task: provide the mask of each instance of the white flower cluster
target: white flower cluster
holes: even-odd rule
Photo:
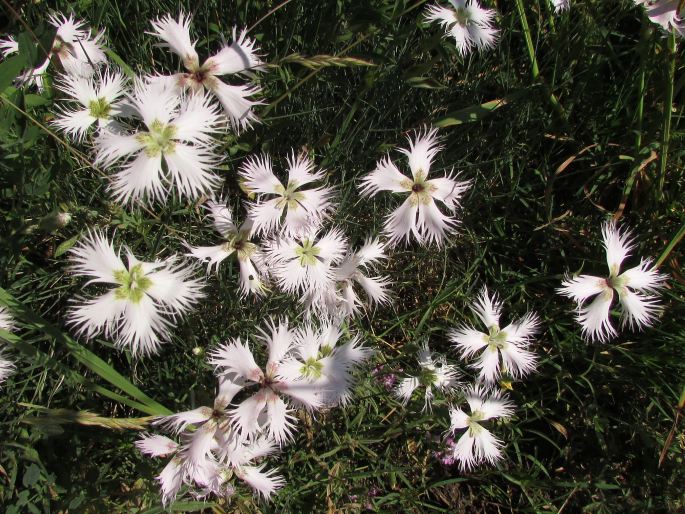
[[[539,327],[538,317],[532,312],[500,329],[502,304],[484,288],[471,308],[487,329],[487,333],[479,331],[466,323],[450,331],[449,337],[462,359],[469,359],[478,354],[471,367],[479,371],[476,381],[466,389],[458,379],[462,376],[456,365],[448,363],[446,357],[432,352],[426,344],[419,353],[418,358],[420,370],[417,376],[410,376],[401,380],[395,390],[396,397],[406,405],[416,389],[425,389],[423,410],[430,407],[438,391],[447,398],[462,391],[470,410],[470,415],[454,405],[449,408],[451,434],[466,429],[452,449],[452,458],[458,462],[462,470],[472,469],[483,463],[491,464],[502,458],[503,442],[494,436],[482,423],[487,421],[510,416],[514,411],[514,405],[495,388],[499,379],[521,379],[536,370],[537,357],[529,348]]]
[[[257,345],[267,350],[267,359],[264,366],[259,366],[255,356],[248,345],[237,338],[218,347],[210,356],[210,363],[215,366],[219,381],[219,388],[213,407],[202,407],[158,419],[155,424],[167,428],[179,439],[180,443],[160,435],[146,435],[136,443],[143,453],[155,457],[172,455],[171,459],[158,477],[165,505],[173,500],[184,483],[192,486],[192,494],[201,498],[211,495],[229,497],[235,491],[233,476],[243,481],[264,498],[269,498],[273,492],[284,485],[284,479],[273,470],[264,470],[266,463],[256,464],[252,462],[274,453],[283,445],[293,441],[297,408],[313,411],[334,407],[347,402],[351,395],[353,370],[371,356],[370,350],[362,346],[358,337],[353,336],[343,343],[345,336],[340,326],[326,322],[319,327],[309,323],[296,329],[290,328],[288,320],[269,322],[256,338]]]
[[[151,74],[130,79],[107,65],[100,32],[95,36],[73,17],[51,16],[58,32],[45,64],[23,74],[20,81],[42,87],[42,77],[52,61],[62,65],[57,88],[66,98],[52,124],[75,141],[91,143],[96,164],[112,172],[109,188],[114,200],[124,205],[167,202],[172,195],[191,201],[204,200],[218,238],[214,246],[188,246],[188,256],[207,263],[209,272],[229,258],[238,260],[241,296],[265,297],[273,288],[296,299],[307,316],[305,323],[293,328],[287,319],[270,320],[250,344],[236,337],[209,353],[220,385],[214,404],[160,418],[154,423],[174,437],[146,434],[136,445],[146,455],[171,458],[158,477],[165,505],[172,501],[186,484],[195,497],[231,496],[241,481],[266,499],[285,483],[263,460],[294,439],[298,410],[316,411],[348,404],[354,387],[354,370],[370,358],[373,352],[347,330],[346,319],[361,314],[365,308],[391,304],[391,279],[376,274],[389,249],[399,244],[445,245],[457,230],[460,201],[472,184],[451,171],[429,179],[442,146],[434,127],[408,135],[408,148],[398,149],[407,158],[408,174],[386,155],[358,184],[363,197],[388,192],[403,195],[403,202],[385,218],[382,237],[370,235],[354,250],[342,229],[331,224],[338,208],[335,188],[327,184],[327,175],[308,155],[292,153],[286,157],[285,174],[269,155],[248,156],[239,167],[240,185],[249,197],[242,222],[237,221],[228,198],[216,198],[223,179],[216,171],[222,161],[218,139],[224,130],[243,131],[257,121],[255,73],[264,69],[255,41],[234,28],[231,41],[201,63],[190,34],[190,18],[181,13],[177,20],[168,15],[153,21],[151,34],[182,60],[183,73]],[[513,415],[514,405],[496,386],[524,378],[536,370],[538,359],[530,347],[541,325],[538,316],[530,312],[508,324],[500,323],[502,303],[484,287],[471,307],[485,329],[463,322],[448,335],[457,352],[478,373],[473,384],[465,387],[461,370],[424,344],[418,355],[419,373],[400,380],[394,395],[405,405],[421,390],[426,411],[439,394],[450,401],[450,433],[462,433],[452,450],[463,471],[501,459],[503,443],[486,427],[491,421]],[[181,318],[203,299],[203,282],[195,277],[196,267],[174,256],[145,263],[125,247],[126,264],[104,232],[94,229],[69,253],[73,272],[106,289],[91,297],[74,301],[67,318],[78,335],[89,338],[100,334],[139,357],[157,353]],[[587,340],[607,341],[618,333],[609,319],[614,293],[618,294],[624,325],[640,328],[653,325],[660,308],[656,294],[667,279],[646,260],[620,274],[620,266],[634,248],[630,233],[609,222],[602,228],[610,275],[606,278],[584,275],[566,278],[558,292],[577,301],[577,319]],[[498,32],[493,26],[495,11],[482,8],[477,0],[449,0],[450,7],[429,6],[425,19],[439,22],[453,38],[461,54],[495,45]],[[663,27],[678,30],[681,21],[673,0],[638,0]],[[0,42],[5,57],[19,49],[13,39]],[[14,366],[0,356],[0,383]],[[11,317],[0,308],[0,329],[12,329]],[[459,395],[468,403],[468,414],[453,401]],[[553,0],[557,11],[568,6],[568,1]],[[236,85],[225,82],[230,78],[248,82]]]
[[[4,348],[0,352],[0,384],[2,384],[13,371],[15,367],[14,362],[7,358]],[[0,307],[0,330],[11,331],[14,329],[14,320],[5,307]]]

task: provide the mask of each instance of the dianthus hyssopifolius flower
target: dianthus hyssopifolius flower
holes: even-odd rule
[[[261,91],[255,84],[231,85],[222,81],[219,77],[223,76],[243,75],[263,69],[255,47],[255,41],[247,37],[247,31],[243,30],[239,35],[236,29],[233,30],[233,42],[229,45],[224,45],[220,51],[209,58],[201,65],[195,46],[190,37],[190,18],[181,13],[176,21],[169,14],[152,22],[154,31],[148,33],[164,41],[160,46],[166,47],[181,57],[186,72],[177,74],[169,78],[177,88],[197,93],[207,90],[217,97],[234,128],[245,128],[257,119],[253,111],[253,107],[262,103],[248,99]]]
[[[418,361],[420,368],[418,376],[411,376],[400,380],[394,392],[395,396],[399,399],[406,405],[411,398],[414,391],[421,387],[425,388],[423,410],[430,408],[435,394],[434,389],[440,390],[444,393],[454,390],[460,385],[458,379],[461,375],[456,366],[448,364],[443,356],[436,354],[430,350],[427,344],[420,349],[418,356]]]
[[[616,291],[622,310],[622,324],[640,329],[651,326],[660,310],[658,299],[654,294],[664,286],[667,276],[659,273],[652,265],[651,259],[642,259],[639,265],[620,273],[621,265],[635,247],[631,232],[627,230],[621,230],[615,222],[609,221],[602,226],[602,233],[609,273],[607,278],[588,275],[568,277],[557,292],[576,301],[578,310],[576,319],[581,324],[583,336],[592,341],[600,341],[605,342],[616,336],[617,332],[610,322],[610,310]],[[585,303],[594,297],[589,306]]]
[[[161,343],[169,339],[170,333],[178,318],[185,314],[203,297],[201,283],[192,277],[194,267],[171,258],[149,262],[140,261],[126,248],[128,266],[126,266],[105,235],[94,230],[86,236],[85,240],[71,251],[72,273],[90,278],[87,284],[106,284],[113,287],[103,294],[94,298],[77,302],[68,315],[69,323],[76,326],[76,332],[89,338],[101,333],[106,337],[112,337],[117,347],[128,348],[135,357],[156,353]]]
[[[636,5],[640,5],[644,6],[647,15],[653,23],[660,25],[663,30],[667,32],[675,30],[678,35],[685,38],[685,7],[681,0],[634,0]]]
[[[0,351],[0,384],[2,384],[13,371],[15,367],[14,363],[6,357],[4,349]],[[14,319],[5,307],[0,307],[0,329],[7,331],[12,331],[14,328]]]
[[[377,238],[369,237],[361,248],[353,252],[348,252],[338,266],[334,268],[335,287],[308,291],[303,298],[305,307],[329,318],[353,316],[368,304],[373,306],[390,304],[390,296],[388,290],[391,283],[389,277],[377,276],[370,276],[370,272],[374,266],[387,257],[384,244]],[[358,288],[366,293],[368,301],[364,302],[359,295]]]
[[[72,14],[68,17],[56,12],[48,18],[50,24],[57,28],[56,35],[45,61],[40,65],[23,73],[19,78],[19,83],[35,84],[41,91],[43,87],[43,76],[52,60],[56,56],[65,73],[69,75],[88,77],[94,72],[94,66],[104,63],[107,59],[102,46],[103,32],[93,35],[91,30],[85,28],[85,22],[76,20]],[[5,58],[19,50],[17,42],[11,37],[5,40],[0,40],[0,48]]]
[[[133,93],[128,99],[132,116],[140,120],[143,126],[130,133],[126,131],[102,131],[95,140],[96,158],[95,162],[109,168],[119,161],[124,162],[114,173],[110,187],[116,200],[122,203],[144,198],[166,202],[170,186],[174,187],[179,195],[194,200],[203,195],[211,195],[212,191],[219,183],[221,179],[211,170],[219,164],[220,158],[215,152],[217,143],[213,136],[220,124],[220,115],[207,96],[200,94],[187,97],[178,94],[161,82],[137,79]]]
[[[470,415],[460,408],[450,407],[450,431],[454,434],[462,429],[466,429],[453,448],[453,456],[457,459],[462,470],[469,470],[484,462],[491,464],[502,458],[501,448],[504,444],[482,425],[483,422],[497,418],[503,418],[511,416],[514,410],[513,404],[501,396],[499,392],[489,392],[480,385],[475,385],[466,392],[466,399],[470,409]]]
[[[334,406],[347,403],[350,399],[354,382],[352,374],[353,369],[371,357],[372,351],[362,345],[360,337],[350,334],[346,343],[341,343],[345,333],[338,323],[324,321],[318,328],[311,323],[306,324],[295,331],[295,342],[290,357],[285,358],[279,367],[280,374],[294,382],[300,381],[313,384],[322,391],[322,398],[326,406]]]
[[[329,187],[303,187],[322,180],[326,171],[317,168],[309,157],[302,154],[297,156],[293,153],[288,159],[288,177],[285,185],[274,174],[271,158],[267,155],[259,157],[248,158],[239,170],[243,188],[257,196],[257,202],[248,204],[249,216],[253,221],[255,234],[273,235],[278,231],[281,236],[296,236],[319,227],[330,211],[335,207],[331,200],[333,189]]]
[[[428,179],[433,161],[442,147],[438,143],[436,128],[423,132],[417,132],[414,139],[409,137],[409,149],[399,149],[407,156],[411,173],[411,178],[401,173],[395,164],[387,157],[378,162],[376,169],[362,179],[361,188],[362,194],[372,196],[383,191],[410,195],[386,220],[384,227],[385,232],[389,238],[389,244],[395,244],[404,240],[408,242],[412,234],[420,242],[443,244],[447,236],[454,231],[457,221],[454,217],[444,215],[436,204],[436,200],[441,202],[453,215],[458,207],[461,196],[469,187],[469,181],[457,181],[453,173],[440,178]]]
[[[276,490],[284,485],[283,478],[275,474],[275,470],[264,470],[266,464],[252,462],[275,453],[278,449],[275,441],[262,437],[249,441],[239,438],[231,425],[227,408],[234,394],[234,384],[220,379],[218,394],[212,407],[206,406],[160,418],[153,423],[169,430],[180,439],[180,443],[166,436],[146,434],[135,444],[143,454],[153,457],[172,457],[157,478],[160,484],[163,504],[167,505],[174,500],[183,484],[189,485],[192,496],[203,499],[209,496],[230,497],[235,491],[233,476],[250,486],[254,492],[268,499]]]
[[[554,5],[555,11],[557,13],[570,8],[570,0],[552,0],[552,4]]]
[[[474,47],[479,50],[492,48],[496,43],[499,31],[493,25],[495,10],[481,7],[478,0],[448,0],[449,8],[438,4],[428,6],[425,13],[426,22],[438,22],[445,30],[445,34],[454,38],[457,49],[462,56],[468,55]]]
[[[347,241],[340,229],[333,229],[327,232],[319,233],[312,232],[298,237],[282,237],[268,242],[266,246],[266,262],[273,277],[280,288],[286,293],[295,294],[299,293],[304,296],[317,295],[321,292],[335,289],[335,266],[343,259],[347,246]]]
[[[98,129],[106,128],[114,121],[114,117],[122,114],[123,98],[126,92],[125,88],[126,80],[123,74],[119,72],[102,72],[98,71],[88,78],[76,75],[62,75],[56,83],[56,87],[69,97],[69,105],[58,110],[52,123],[77,141],[82,141],[92,125],[97,125]]]
[[[326,392],[320,384],[314,384],[284,376],[281,372],[282,365],[293,349],[296,341],[295,334],[289,327],[287,320],[276,322],[268,322],[266,330],[260,329],[261,334],[256,338],[268,349],[268,359],[264,369],[257,365],[255,358],[249,347],[238,338],[222,345],[210,354],[210,363],[215,366],[220,377],[234,386],[234,396],[244,389],[254,391],[250,396],[239,403],[228,413],[232,423],[242,438],[253,439],[264,432],[281,444],[292,438],[294,427],[295,417],[292,413],[296,407],[303,407],[309,410],[319,409],[323,406]]]
[[[528,313],[522,318],[509,324],[505,328],[500,328],[500,319],[503,304],[495,296],[488,293],[487,288],[483,288],[477,300],[471,308],[487,328],[487,333],[480,332],[470,325],[463,325],[450,332],[450,338],[460,352],[462,358],[469,358],[479,353],[478,359],[473,365],[476,369],[480,369],[479,378],[490,383],[496,381],[503,373],[507,373],[514,378],[520,378],[535,370],[537,362],[536,355],[528,350],[532,338],[536,333],[539,327],[538,317],[532,313]]]
[[[213,267],[217,268],[222,261],[232,255],[236,256],[240,271],[240,289],[243,296],[250,293],[259,295],[264,293],[265,287],[263,281],[265,273],[262,253],[258,244],[252,242],[253,222],[248,219],[240,225],[235,224],[230,208],[226,204],[225,199],[218,202],[210,200],[208,204],[215,230],[224,238],[224,242],[218,246],[200,247],[190,247],[191,255],[196,258],[209,261],[209,271]]]

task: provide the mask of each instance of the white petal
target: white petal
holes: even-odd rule
[[[154,30],[147,33],[157,37],[164,41],[160,46],[168,48],[182,58],[184,65],[187,69],[191,69],[199,64],[199,59],[194,47],[195,45],[190,38],[189,30],[191,21],[190,16],[186,16],[181,12],[177,21],[169,15],[151,22]]]
[[[498,348],[488,347],[481,354],[478,359],[473,365],[475,368],[480,369],[479,378],[485,382],[492,383],[500,377],[500,358]]]
[[[280,180],[274,175],[271,158],[268,155],[264,154],[256,157],[254,156],[248,157],[239,169],[239,174],[244,181],[244,185],[252,192],[264,194],[277,194],[277,188],[282,188],[283,186]]]
[[[252,39],[247,37],[247,31],[244,29],[236,39],[237,30],[233,28],[233,43],[225,46],[216,54],[208,59],[203,66],[209,68],[209,72],[215,75],[219,75],[236,74],[260,69],[263,64],[257,55],[256,42]]]
[[[461,353],[461,358],[467,358],[473,355],[488,344],[489,340],[488,335],[467,326],[463,326],[453,330],[448,334],[450,341],[454,343],[457,348]]]
[[[84,240],[70,251],[70,259],[73,273],[86,275],[93,278],[87,283],[96,282],[119,284],[114,277],[115,272],[125,271],[126,268],[119,256],[114,250],[112,243],[108,240],[102,232],[94,230],[88,232]]]
[[[426,184],[433,198],[442,202],[452,211],[456,209],[463,194],[471,185],[470,181],[457,181],[451,175],[446,177],[427,180]]]
[[[110,338],[117,330],[119,325],[120,319],[124,314],[126,307],[126,301],[122,300],[116,298],[114,289],[105,294],[89,300],[72,308],[68,313],[68,323],[76,326],[76,333],[90,339],[97,334],[104,333],[104,336]]]
[[[116,201],[125,204],[134,200],[146,197],[151,200],[166,201],[167,195],[167,188],[162,179],[162,169],[161,154],[150,158],[145,152],[141,152],[136,158],[114,174],[112,180],[110,188]]]
[[[168,307],[176,314],[182,314],[186,312],[204,296],[201,291],[202,285],[200,281],[191,278],[194,268],[181,262],[175,266],[172,259],[168,259],[164,261],[165,267],[156,271],[145,275],[151,280],[152,284],[146,292],[156,300]]]
[[[250,466],[242,466],[236,469],[236,474],[240,479],[244,481],[259,495],[268,500],[274,491],[286,485],[283,477],[275,474],[276,470],[263,471],[264,465],[258,467]]]
[[[558,294],[571,298],[581,304],[591,297],[609,289],[606,279],[588,275],[582,275],[575,277],[567,277],[562,284],[562,287],[557,290]]]
[[[414,391],[419,387],[420,383],[418,377],[408,377],[403,379],[399,382],[397,387],[394,391],[394,395],[401,400],[404,405],[406,405],[410,399]]]
[[[632,328],[636,328],[640,329],[651,326],[657,316],[661,311],[658,298],[634,292],[625,287],[618,289],[619,300],[623,308],[622,319],[624,325],[628,324]]]
[[[416,216],[417,216],[418,206],[411,195],[386,219],[384,226],[384,231],[389,238],[388,245],[392,246],[398,243],[403,242],[408,243],[411,235],[414,234],[415,238],[420,242],[421,236],[418,230]]]
[[[415,135],[415,140],[408,136],[409,145],[409,149],[400,149],[401,152],[407,155],[412,174],[415,180],[420,179],[425,179],[429,173],[433,161],[436,155],[443,147],[438,144],[437,131],[436,127],[424,132],[417,131]]]
[[[135,446],[144,454],[154,457],[167,456],[175,453],[178,448],[178,443],[162,435],[153,435],[145,434],[142,438],[135,442]]]
[[[185,196],[191,199],[196,199],[203,195],[211,195],[212,191],[220,185],[221,179],[215,174],[210,170],[217,166],[219,161],[218,156],[202,146],[192,146],[180,143],[176,143],[172,152],[165,153],[164,158],[179,196]]]
[[[456,220],[442,214],[431,197],[425,201],[420,201],[418,205],[418,221],[417,226],[418,230],[421,235],[421,241],[429,244],[434,243],[439,246],[444,244],[446,237],[455,231]]]
[[[458,408],[451,407],[449,411],[450,419],[450,430],[453,432],[459,429],[467,428],[468,424],[469,416],[462,410]]]
[[[535,370],[537,365],[537,358],[535,354],[520,346],[514,343],[506,343],[500,351],[508,373],[517,379],[527,375]]]
[[[182,462],[178,459],[174,457],[166,466],[157,478],[160,483],[162,494],[162,502],[165,506],[172,502],[176,497],[180,488],[183,483],[183,469]]]
[[[250,126],[259,119],[253,111],[253,107],[262,104],[262,102],[249,100],[249,97],[259,94],[261,90],[257,86],[239,85],[229,85],[214,77],[212,81],[207,80],[207,87],[214,93],[221,103],[228,118],[234,129],[239,130]]]
[[[124,313],[115,344],[121,347],[128,347],[134,357],[150,355],[158,352],[160,343],[169,339],[171,323],[162,317],[160,310],[149,296],[143,295],[142,299],[137,303],[126,302]]]
[[[269,421],[269,434],[278,444],[282,444],[293,438],[295,417],[291,414],[292,410],[288,408],[284,401],[278,396],[272,393],[267,395],[267,413]]]
[[[392,161],[387,156],[380,160],[374,170],[363,178],[360,185],[362,195],[372,196],[381,191],[389,191],[397,193],[410,192],[412,187],[412,182],[407,176],[403,175]]]
[[[181,110],[177,117],[173,119],[172,123],[176,129],[174,139],[204,145],[211,145],[215,144],[214,133],[218,131],[221,124],[221,117],[217,108],[212,103],[210,97],[203,92],[190,95],[182,105]]]
[[[218,368],[223,368],[222,373],[234,374],[245,379],[258,383],[263,377],[263,373],[255,361],[254,357],[247,344],[243,344],[238,337],[229,343],[226,343],[210,353],[209,363]]]
[[[609,314],[613,297],[613,289],[607,289],[596,297],[594,301],[589,305],[581,308],[577,316],[577,321],[581,324],[583,335],[591,341],[596,341],[605,342],[618,334],[610,323]]]
[[[190,255],[202,261],[209,261],[208,271],[211,272],[213,267],[217,270],[220,263],[235,251],[232,249],[227,250],[224,245],[217,245],[219,246],[205,247],[189,247]]]
[[[471,307],[471,308],[483,322],[487,328],[494,327],[499,328],[499,320],[502,308],[502,303],[498,301],[496,295],[490,295],[486,287],[483,287],[476,302]]]
[[[607,263],[612,275],[618,275],[620,268],[622,262],[630,253],[634,246],[632,242],[632,237],[631,232],[627,230],[621,231],[615,222],[609,221],[604,224],[602,228],[602,233],[604,245],[606,251]]]
[[[668,277],[658,272],[652,265],[652,261],[648,259],[642,259],[640,265],[636,267],[627,270],[618,277],[618,282],[623,282],[628,288],[635,289],[642,291],[655,292],[663,286]]]
[[[261,390],[239,404],[235,409],[231,411],[229,415],[235,427],[240,433],[242,437],[249,438],[253,437],[262,427],[260,423],[260,415],[266,406],[266,395],[265,391]]]
[[[143,149],[143,144],[139,141],[135,135],[124,135],[109,131],[100,131],[95,141],[96,156],[95,163],[99,165],[101,164],[108,167],[121,158],[129,156],[137,153]]]

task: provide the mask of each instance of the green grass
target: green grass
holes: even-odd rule
[[[413,246],[395,249],[384,272],[394,279],[395,306],[370,312],[351,324],[377,352],[348,407],[301,418],[296,440],[275,460],[289,483],[269,505],[254,501],[247,490],[216,512],[513,512],[676,512],[685,510],[682,427],[678,428],[661,467],[658,459],[673,423],[685,376],[684,283],[680,240],[685,219],[683,173],[683,76],[677,51],[671,87],[668,40],[652,29],[642,37],[641,11],[631,1],[577,0],[568,14],[554,18],[545,0],[523,2],[539,76],[532,73],[530,53],[515,2],[498,2],[501,41],[494,50],[461,59],[439,29],[421,23],[422,2],[380,0],[292,1],[267,17],[252,31],[272,68],[263,77],[263,122],[238,136],[224,136],[223,190],[239,213],[243,201],[235,171],[246,156],[263,150],[282,160],[293,149],[306,149],[328,172],[328,182],[338,188],[340,207],[334,218],[355,245],[379,228],[396,199],[360,200],[356,184],[388,150],[395,159],[410,130],[441,121],[445,147],[436,168],[456,171],[474,184],[464,199],[459,232],[443,250]],[[183,242],[208,245],[215,237],[199,206],[175,200],[164,208],[123,210],[109,199],[104,172],[87,165],[88,148],[72,147],[44,131],[51,116],[53,96],[13,90],[1,67],[0,153],[0,286],[26,307],[15,342],[18,372],[4,385],[0,422],[0,500],[4,512],[161,512],[156,476],[162,463],[142,458],[132,445],[139,433],[68,423],[27,422],[44,412],[34,406],[92,412],[107,418],[138,418],[146,414],[135,406],[149,398],[174,412],[205,405],[213,398],[215,378],[196,347],[205,351],[233,336],[250,337],[267,316],[299,315],[286,295],[272,294],[263,303],[239,299],[236,268],[226,265],[208,281],[206,301],[181,324],[158,358],[135,360],[100,338],[86,348],[94,355],[75,352],[63,316],[70,300],[81,293],[83,282],[68,273],[64,249],[89,228],[101,227],[144,259],[184,252]],[[495,428],[507,443],[505,461],[467,473],[441,466],[433,456],[449,423],[444,401],[423,414],[420,398],[404,409],[369,371],[376,366],[399,375],[416,369],[416,349],[428,338],[432,348],[458,360],[446,337],[446,330],[472,317],[468,304],[483,284],[501,295],[511,318],[533,309],[542,316],[544,329],[535,350],[542,357],[538,375],[512,385],[517,415]],[[668,248],[661,270],[672,277],[663,296],[666,311],[656,327],[641,333],[625,332],[609,345],[589,345],[582,340],[569,302],[554,293],[566,271],[605,272],[599,225],[624,203],[621,220],[638,234],[640,255],[658,258]],[[48,9],[69,10],[106,31],[111,51],[136,72],[177,69],[178,63],[145,35],[151,18],[183,7],[194,14],[193,29],[202,56],[217,47],[233,26],[250,26],[279,4],[270,1],[126,2],[80,0],[23,3],[20,13],[27,26],[43,37]],[[278,64],[289,55],[334,55],[343,53],[375,64],[311,70],[296,63]],[[72,222],[53,231],[43,219],[58,210],[72,213]],[[17,35],[24,26],[8,17],[5,31]],[[179,504],[175,509],[188,511],[202,507]],[[670,91],[674,110],[663,107]]]

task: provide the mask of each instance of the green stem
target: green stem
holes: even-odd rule
[[[528,54],[531,64],[531,74],[534,81],[540,83],[544,88],[548,100],[559,117],[565,125],[568,125],[568,120],[566,112],[562,105],[541,76],[529,26],[527,20],[523,4],[523,0],[516,0],[516,4],[521,24],[525,39]]]
[[[664,187],[671,133],[672,108],[673,102],[674,84],[676,65],[676,40],[675,31],[672,31],[668,39],[668,57],[669,61],[668,72],[666,87],[666,94],[664,102],[662,140],[658,182],[658,187],[659,193],[663,196]]]
[[[644,108],[644,99],[646,80],[646,69],[647,55],[652,32],[647,19],[643,14],[641,34],[641,39],[639,49],[640,65],[639,70],[638,93],[638,102],[636,112],[637,119],[636,124],[635,149],[635,154],[639,155],[642,144],[642,135]]]
[[[673,250],[685,236],[685,222],[664,250],[659,258],[655,264],[655,268],[659,268],[668,257]]]

